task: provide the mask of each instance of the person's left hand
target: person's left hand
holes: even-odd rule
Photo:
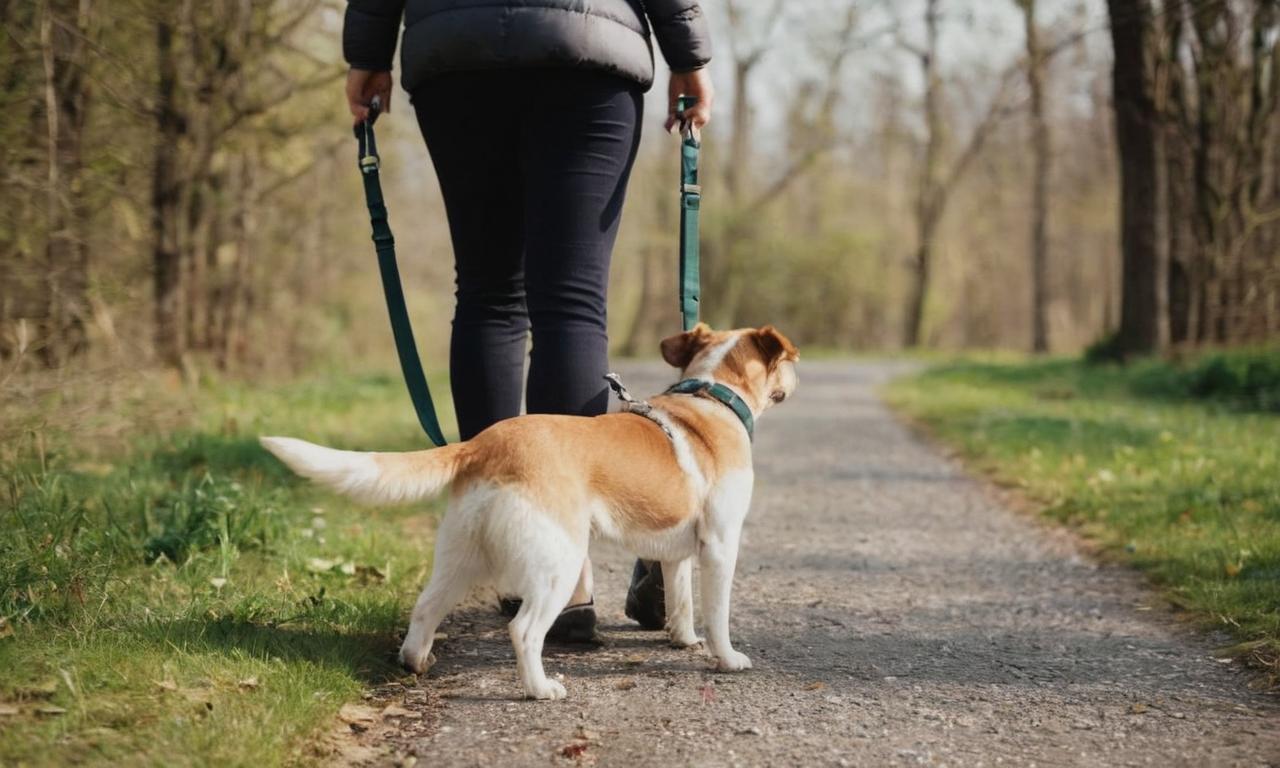
[[[709,73],[705,67],[690,72],[672,73],[669,83],[668,94],[669,101],[668,116],[664,124],[665,129],[669,132],[682,122],[677,114],[677,101],[680,96],[694,97],[697,101],[693,107],[686,111],[684,118],[691,123],[695,137],[699,136],[701,128],[709,123],[714,95],[714,90]]]

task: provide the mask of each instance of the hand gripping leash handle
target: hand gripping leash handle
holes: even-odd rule
[[[680,228],[679,289],[681,310],[684,330],[690,331],[699,321],[700,291],[699,220],[701,194],[698,173],[700,142],[695,134],[691,119],[686,117],[686,112],[697,103],[697,98],[683,95],[677,98],[677,117],[680,121],[681,143],[681,170],[680,193],[681,203]]]
[[[354,130],[358,143],[358,159],[386,303],[402,372],[421,427],[435,446],[444,446],[446,442],[439,424],[431,395],[417,350],[396,260],[394,237],[389,226],[388,216],[380,183],[380,163],[373,126],[380,112],[380,100],[375,96],[366,120],[356,125]]]

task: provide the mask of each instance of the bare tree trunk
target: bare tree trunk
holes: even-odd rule
[[[927,291],[931,276],[930,271],[933,260],[933,252],[935,245],[935,231],[933,223],[921,222],[918,232],[918,242],[917,249],[911,264],[912,271],[905,318],[904,345],[908,347],[918,346],[920,341]]]
[[[186,348],[185,325],[183,321],[182,256],[180,237],[181,200],[179,158],[179,144],[184,128],[177,101],[177,58],[172,21],[168,18],[159,18],[155,23],[158,85],[155,106],[157,135],[155,144],[152,186],[152,200],[154,323],[154,343],[158,358],[167,365],[179,365]]]
[[[937,65],[939,30],[939,0],[927,0],[925,11],[926,47],[919,53],[924,83],[924,116],[926,141],[919,181],[916,205],[918,247],[910,266],[911,271],[903,338],[904,347],[919,346],[934,253],[936,231],[945,198],[941,173],[941,161],[945,127],[943,121],[941,98],[941,83]]]
[[[663,286],[659,284],[660,275],[664,272],[657,263],[665,254],[665,249],[661,250],[645,247],[639,253],[641,261],[641,293],[630,330],[621,350],[623,355],[633,357],[653,351],[658,320],[661,315],[660,303],[663,296],[667,296],[671,292],[662,290]]]
[[[248,147],[241,156],[235,177],[238,184],[237,205],[231,224],[234,259],[232,270],[225,293],[226,301],[222,328],[219,335],[222,341],[217,364],[223,369],[228,369],[245,358],[247,352],[250,316],[254,302],[252,279],[253,255],[251,250],[257,234],[257,220],[255,212],[257,192],[254,173],[257,158],[256,149]]]
[[[1114,51],[1113,89],[1122,186],[1121,203],[1122,275],[1120,325],[1117,342],[1125,355],[1150,353],[1166,347],[1169,335],[1167,310],[1168,268],[1168,248],[1164,137],[1158,101],[1156,75],[1157,40],[1154,15],[1149,0],[1108,0]]]
[[[733,102],[730,129],[729,152],[725,164],[725,190],[727,200],[731,206],[739,201],[742,194],[744,174],[750,161],[751,154],[753,111],[750,101],[749,90],[750,77],[759,58],[759,52],[755,52],[734,62]]]
[[[1038,354],[1049,350],[1048,308],[1048,274],[1049,246],[1048,235],[1049,193],[1052,147],[1050,129],[1044,105],[1046,63],[1040,40],[1036,17],[1036,0],[1017,0],[1023,11],[1025,25],[1026,73],[1030,94],[1030,115],[1034,164],[1032,191],[1032,257],[1031,261],[1032,291],[1032,350]]]
[[[1168,170],[1166,178],[1168,210],[1169,264],[1168,306],[1170,343],[1182,344],[1190,341],[1197,323],[1199,286],[1197,257],[1193,220],[1194,163],[1191,144],[1189,140],[1191,115],[1186,72],[1180,59],[1185,42],[1185,3],[1181,0],[1164,0],[1163,7],[1164,44],[1160,63],[1162,75],[1166,151]]]
[[[83,138],[89,92],[85,68],[87,61],[87,45],[92,7],[90,0],[47,0],[42,6],[40,25],[41,52],[45,75],[44,91],[47,135],[46,244],[46,306],[42,358],[49,367],[60,366],[87,347],[87,327],[90,310],[87,296],[89,257],[83,226],[86,216],[83,191],[79,182],[83,166]]]

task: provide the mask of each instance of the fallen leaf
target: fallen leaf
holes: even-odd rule
[[[306,569],[311,572],[316,573],[325,573],[330,571],[341,562],[339,561],[316,557],[310,557],[306,563]]]
[[[59,716],[67,713],[67,709],[53,705],[43,705],[33,710],[38,714],[48,716]]]
[[[361,565],[355,565],[355,575],[363,581],[375,583],[383,583],[386,579],[385,575],[377,568],[373,566]]]
[[[716,693],[714,684],[706,684],[700,688],[703,704],[710,704],[715,702],[716,698]]]
[[[15,634],[12,624],[4,617],[0,617],[0,639],[11,637]]]
[[[825,683],[819,681],[815,681],[805,686],[805,690],[810,691],[818,691],[822,690],[826,687]]]
[[[648,661],[648,656],[641,654],[632,654],[623,659],[623,663],[630,666],[638,666],[643,664]]]
[[[1239,575],[1243,568],[1242,564],[1238,562],[1233,563],[1227,563],[1224,569],[1227,577],[1234,578]]]
[[[174,681],[168,680],[163,680],[156,683],[158,689],[163,692],[174,692],[178,690],[178,686]]]
[[[576,741],[567,744],[560,748],[560,755],[567,758],[575,759],[581,757],[585,753],[589,746],[588,742]]]
[[[256,676],[252,676],[238,681],[237,686],[243,690],[256,690],[259,686],[259,681]]]
[[[381,712],[381,717],[386,718],[398,717],[407,718],[420,718],[422,714],[408,709],[395,703],[391,703],[384,708]]]
[[[1133,714],[1140,714],[1144,713],[1148,711],[1148,706],[1142,703],[1134,703],[1129,710]]]
[[[19,714],[19,710],[17,706],[6,704],[0,704],[0,717],[15,716]]]
[[[374,708],[366,706],[354,704],[346,704],[340,710],[338,714],[339,719],[351,725],[362,725],[367,726],[374,723],[379,713]]]
[[[25,698],[46,699],[51,697],[57,692],[58,684],[56,680],[50,679],[35,685],[19,689],[17,692],[18,698]]]
[[[619,680],[615,684],[615,689],[617,690],[624,691],[633,689],[637,687],[637,681],[631,678]]]

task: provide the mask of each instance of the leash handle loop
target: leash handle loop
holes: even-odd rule
[[[418,352],[407,308],[396,258],[394,237],[390,227],[380,182],[380,163],[373,126],[380,111],[380,100],[376,96],[371,104],[368,118],[355,126],[354,132],[358,145],[358,164],[360,169],[384,294],[402,373],[421,427],[435,446],[446,445]]]
[[[700,141],[694,134],[692,123],[684,114],[698,102],[695,97],[681,95],[677,99],[677,117],[680,121],[681,145],[680,194],[681,198],[679,270],[680,274],[679,295],[684,331],[690,331],[699,322],[700,286],[699,218],[702,192],[698,172]]]

